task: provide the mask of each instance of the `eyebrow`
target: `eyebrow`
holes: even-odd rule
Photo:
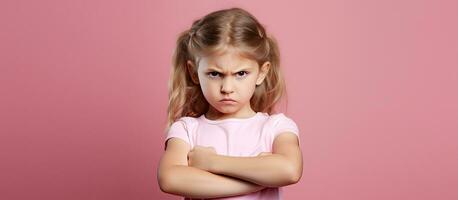
[[[244,68],[240,68],[233,73],[236,73],[242,71],[248,71],[252,68],[250,67],[242,67]],[[221,73],[221,70],[219,68],[215,67],[210,67],[206,70],[209,71],[216,71]]]

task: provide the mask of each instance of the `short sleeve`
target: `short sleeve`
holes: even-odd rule
[[[273,138],[274,138],[279,134],[285,132],[291,132],[295,134],[299,139],[300,141],[299,131],[298,127],[295,122],[291,119],[287,117],[282,113],[275,115],[275,119],[274,130]]]
[[[166,140],[165,138],[164,151],[166,148],[168,138],[169,139],[174,137],[179,138],[191,145],[189,133],[190,133],[189,126],[186,122],[186,120],[180,119],[172,123],[167,133]]]

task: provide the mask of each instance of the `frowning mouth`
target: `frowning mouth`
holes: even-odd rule
[[[225,98],[220,101],[234,101],[235,103],[235,100],[229,98]]]
[[[219,101],[222,103],[227,104],[234,104],[237,102],[234,100],[229,98],[226,98]]]

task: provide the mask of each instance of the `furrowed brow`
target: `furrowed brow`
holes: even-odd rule
[[[248,71],[251,69],[248,67],[244,67],[240,68],[233,73],[236,73],[242,71]],[[221,69],[214,67],[209,67],[207,71],[216,71],[221,73]]]

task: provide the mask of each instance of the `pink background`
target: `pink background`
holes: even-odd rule
[[[217,9],[239,6],[253,13],[279,41],[288,90],[288,109],[283,111],[296,121],[300,129],[304,166],[303,176],[298,184],[285,187],[285,199],[341,200],[392,199],[458,199],[458,91],[458,1],[368,1],[364,0],[330,1],[155,1],[49,0],[37,1],[1,0],[0,8],[0,199],[40,199],[55,200],[108,199],[112,200],[181,199],[160,191],[156,179],[156,169],[163,150],[163,127],[166,119],[167,85],[172,53],[177,34],[190,26],[193,20]]]

